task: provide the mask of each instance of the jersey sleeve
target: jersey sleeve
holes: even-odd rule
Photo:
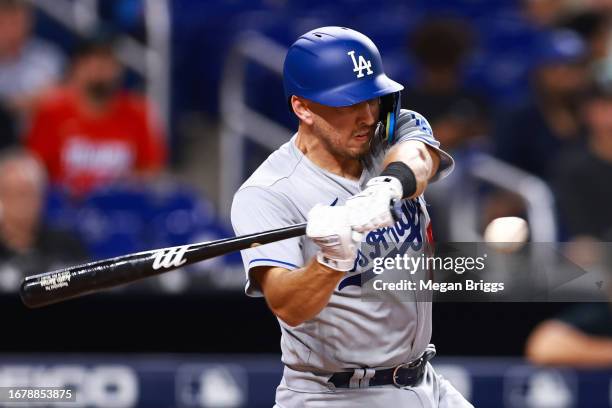
[[[437,172],[434,176],[431,181],[435,181],[446,177],[454,169],[454,161],[448,153],[441,149],[439,141],[435,139],[431,126],[425,118],[420,114],[412,110],[401,109],[395,132],[399,136],[394,140],[393,144],[401,143],[410,140],[415,140],[423,142],[437,151],[440,157],[440,164]]]
[[[299,222],[292,214],[291,206],[284,197],[280,195],[262,187],[251,186],[240,189],[234,197],[231,212],[231,222],[236,235],[244,235],[288,226]],[[251,279],[250,272],[254,267],[261,266],[281,267],[289,270],[298,269],[304,265],[303,255],[300,246],[300,238],[296,237],[244,250],[241,253],[247,279],[245,293],[250,296],[257,297],[263,296],[263,294],[255,281]]]

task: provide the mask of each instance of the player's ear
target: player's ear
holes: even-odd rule
[[[293,95],[291,98],[291,105],[294,112],[300,121],[305,123],[310,126],[313,122],[313,117],[312,119],[313,113],[309,108],[308,104],[306,100],[297,96]]]

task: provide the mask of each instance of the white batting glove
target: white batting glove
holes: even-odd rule
[[[395,221],[391,211],[391,205],[394,201],[402,198],[402,186],[400,182],[397,178],[388,176],[380,176],[370,179],[366,185],[368,187],[360,193],[349,198],[346,202],[345,206],[350,209],[349,218],[350,224],[354,230],[363,233],[380,228],[393,225]]]
[[[317,254],[317,261],[322,264],[338,271],[350,271],[353,267],[360,247],[362,236],[359,232],[353,230],[349,221],[349,209],[344,206],[326,206],[318,204],[309,211],[306,235],[316,243],[320,248]]]

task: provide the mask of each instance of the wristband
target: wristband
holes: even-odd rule
[[[379,177],[383,177],[387,176],[396,178],[400,183],[402,187],[403,197],[401,198],[407,198],[411,196],[416,192],[417,188],[417,183],[415,175],[408,165],[400,161],[396,161],[389,164],[381,173]]]

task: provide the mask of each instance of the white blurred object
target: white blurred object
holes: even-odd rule
[[[544,371],[538,373],[531,378],[529,391],[525,398],[526,406],[530,408],[563,408],[572,406],[574,401],[571,390],[564,381],[561,375],[553,371]]]
[[[11,293],[9,292],[14,292],[18,289],[20,284],[23,277],[21,272],[14,266],[9,263],[5,263],[0,266],[0,292]]]
[[[514,252],[521,248],[527,241],[529,233],[529,228],[527,223],[524,219],[517,217],[502,217],[495,219],[488,224],[484,232],[484,240],[493,248],[501,252],[508,253]]]
[[[158,279],[159,284],[162,290],[167,293],[177,294],[186,291],[190,283],[189,278],[185,270],[181,268],[172,272],[159,275]]]
[[[246,398],[242,387],[225,367],[219,366],[219,367],[208,370],[202,374],[201,379],[200,407],[206,407],[230,408],[243,406]]]

